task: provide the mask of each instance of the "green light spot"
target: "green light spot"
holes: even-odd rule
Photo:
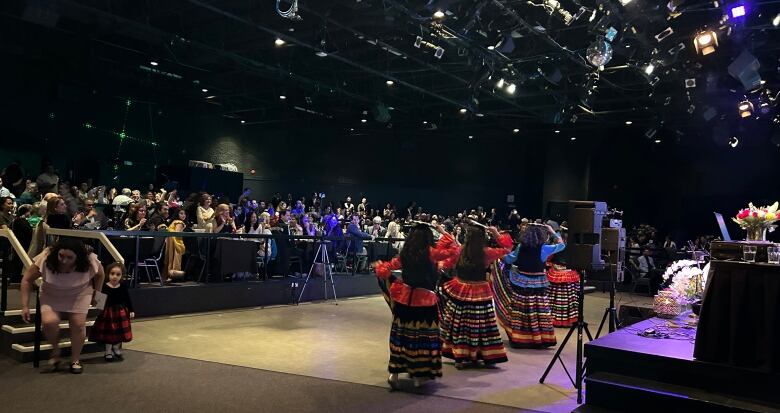
[[[124,133],[126,132],[121,132],[117,135],[119,136],[120,140],[123,140],[128,136]]]
[[[126,102],[126,106],[129,107],[130,107],[132,102],[129,98]]]
[[[87,129],[91,129],[95,127],[90,123],[86,122],[88,123],[84,123],[84,125],[83,126]]]

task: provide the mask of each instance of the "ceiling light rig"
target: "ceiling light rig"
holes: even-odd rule
[[[276,0],[276,10],[279,15],[284,18],[295,21],[303,21],[302,17],[298,13],[298,0],[292,0],[292,3],[289,9],[285,11],[281,10],[280,6],[281,0]]]
[[[742,100],[738,105],[738,112],[740,117],[744,119],[752,116],[754,111],[754,107],[752,103],[748,100]]]
[[[718,44],[718,40],[717,35],[714,31],[710,30],[700,31],[695,37],[693,42],[697,52],[704,56],[708,55],[716,51]]]

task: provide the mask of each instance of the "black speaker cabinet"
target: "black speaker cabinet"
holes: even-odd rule
[[[607,212],[607,206],[605,202],[583,201],[569,201],[568,227],[567,264],[572,268],[580,270],[598,270],[604,268],[604,263],[601,259],[601,243],[602,221]]]

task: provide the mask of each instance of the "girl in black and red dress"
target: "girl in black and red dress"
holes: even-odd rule
[[[122,350],[122,343],[132,341],[132,334],[130,320],[135,316],[127,287],[121,281],[124,275],[124,268],[122,264],[115,262],[106,266],[107,281],[103,286],[102,291],[107,297],[104,309],[98,316],[90,332],[89,340],[106,344],[104,359],[109,362],[123,359]]]

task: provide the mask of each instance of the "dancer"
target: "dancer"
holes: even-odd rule
[[[577,271],[568,268],[563,264],[554,259],[552,255],[547,262],[547,276],[550,284],[548,296],[551,306],[552,322],[554,327],[569,327],[577,321],[578,315],[578,291],[580,276]]]
[[[123,359],[122,350],[122,343],[132,341],[132,334],[130,321],[135,315],[128,291],[127,286],[121,283],[124,273],[124,268],[122,264],[115,262],[106,267],[106,271],[109,280],[103,285],[102,291],[107,297],[104,308],[97,318],[90,332],[89,339],[94,342],[105,343],[104,359],[108,362]]]
[[[398,389],[399,383],[398,373],[408,373],[413,380],[415,387],[419,387],[425,380],[441,377],[442,371],[437,298],[434,291],[438,276],[436,266],[430,259],[430,249],[434,246],[433,235],[430,226],[423,224],[417,224],[412,228],[398,257],[388,262],[375,262],[376,273],[386,300],[390,306],[393,316],[389,342],[390,352],[388,384],[394,389]],[[393,270],[403,268],[401,276],[393,274]]]
[[[556,340],[547,292],[549,284],[545,271],[545,262],[549,256],[563,250],[565,246],[559,234],[555,233],[549,225],[537,224],[529,224],[520,235],[520,242],[516,249],[504,258],[505,265],[503,271],[494,271],[492,278],[494,295],[498,320],[509,336],[511,346],[517,348],[543,348],[556,345]],[[555,245],[545,245],[552,236]]]
[[[431,255],[436,260],[441,260],[440,269],[453,269],[453,278],[441,285],[438,290],[440,296],[442,356],[455,360],[455,367],[461,369],[466,362],[477,364],[480,360],[489,365],[508,361],[497,324],[490,285],[487,281],[486,270],[491,263],[509,253],[512,247],[512,240],[508,234],[500,235],[495,227],[486,228],[497,243],[499,248],[488,248],[485,227],[481,225],[471,225],[467,228],[465,242],[461,248],[452,236],[441,229],[442,235]]]

